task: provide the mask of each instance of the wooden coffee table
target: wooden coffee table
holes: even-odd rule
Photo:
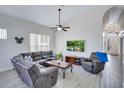
[[[55,60],[46,62],[48,64],[52,66],[54,66],[62,69],[63,73],[63,77],[65,80],[65,76],[66,70],[67,68],[71,68],[71,72],[72,74],[73,67],[71,63],[68,63],[64,61],[60,61]]]

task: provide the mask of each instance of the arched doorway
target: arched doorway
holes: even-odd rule
[[[115,55],[115,56],[119,55],[119,47],[120,45],[119,34],[121,30],[121,28],[119,22],[118,23],[121,13],[122,9],[117,7],[113,7],[111,8],[107,11],[106,12],[103,17],[103,47],[104,45],[103,49],[104,48],[103,50],[107,53],[111,55]]]
[[[121,45],[123,45],[122,43],[124,40],[121,36],[120,38],[120,34],[124,28],[123,29],[124,25],[124,16],[123,18],[124,13],[124,9],[123,9],[119,7],[113,7],[111,8],[107,11],[105,13],[103,17],[103,49],[108,55],[109,53],[108,57],[109,55],[109,60],[111,60],[110,62],[106,63],[105,68],[105,72],[108,73],[107,75],[109,75],[109,74],[114,73],[114,78],[115,77],[117,78],[112,80],[116,81],[116,84],[119,84],[120,88],[124,83],[124,79],[123,77],[124,73],[123,73],[124,71],[122,62],[121,57],[122,59],[121,55],[122,57],[124,52],[123,49],[124,47]],[[110,76],[112,79],[113,75],[110,75]],[[108,71],[112,72],[110,73]],[[123,82],[123,84],[121,83]]]

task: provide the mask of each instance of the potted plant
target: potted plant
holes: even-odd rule
[[[57,53],[56,56],[57,60],[60,60],[61,61],[63,56],[62,53]]]

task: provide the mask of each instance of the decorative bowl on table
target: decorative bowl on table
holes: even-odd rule
[[[60,64],[61,61],[59,60],[57,60],[57,64]]]

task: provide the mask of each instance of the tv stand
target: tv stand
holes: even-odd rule
[[[81,65],[80,61],[81,57],[75,56],[65,56],[66,63],[67,62],[68,62],[72,64]]]

